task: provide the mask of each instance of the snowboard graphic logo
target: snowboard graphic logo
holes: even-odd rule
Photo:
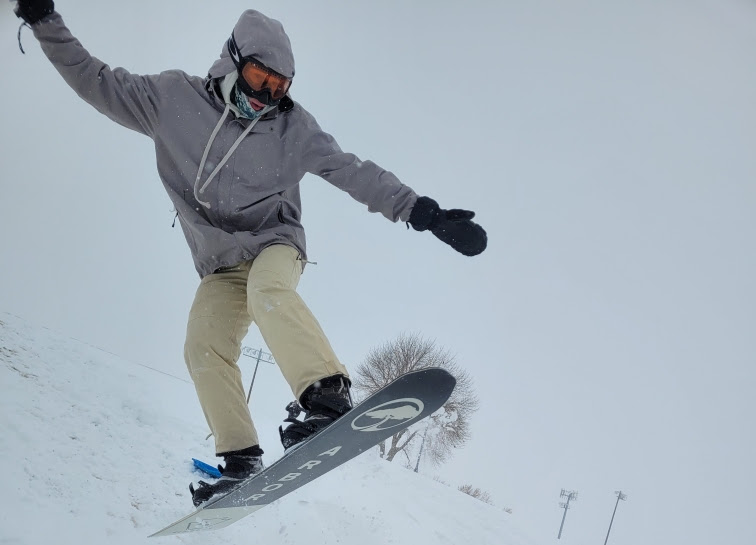
[[[421,414],[424,408],[424,404],[421,400],[414,398],[404,398],[387,402],[372,408],[356,417],[351,424],[353,430],[365,432],[373,432],[385,430],[397,427],[406,427]]]

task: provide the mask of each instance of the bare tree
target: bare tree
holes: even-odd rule
[[[471,485],[469,484],[458,487],[458,490],[488,504],[493,505],[493,502],[489,493]]]
[[[391,461],[400,453],[404,454],[406,465],[412,466],[413,458],[417,453],[424,437],[423,454],[434,464],[440,464],[451,456],[453,449],[462,447],[470,439],[470,418],[479,406],[470,375],[458,365],[448,350],[437,347],[435,341],[427,340],[416,334],[401,334],[398,338],[371,350],[352,378],[355,390],[366,397],[407,372],[433,367],[444,368],[456,378],[456,386],[451,396],[441,409],[431,416],[429,421],[420,423],[397,433],[380,446],[381,457]]]

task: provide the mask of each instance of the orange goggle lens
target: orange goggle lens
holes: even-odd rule
[[[273,99],[278,100],[282,98],[288,92],[292,80],[255,63],[249,61],[244,64],[241,72],[242,76],[246,82],[253,90],[258,91],[269,90]]]

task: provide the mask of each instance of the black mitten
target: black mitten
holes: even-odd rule
[[[27,24],[32,25],[38,22],[45,17],[53,13],[54,9],[54,4],[53,0],[18,0],[15,10],[17,17],[22,18]]]
[[[449,210],[441,209],[436,201],[428,197],[419,197],[416,202],[410,214],[409,223],[417,231],[430,230],[437,238],[453,247],[457,251],[467,256],[477,255],[484,251],[487,245],[487,235],[484,229],[471,219],[476,215],[472,211],[456,209]]]

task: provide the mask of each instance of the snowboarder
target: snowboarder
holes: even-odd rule
[[[111,120],[154,139],[158,173],[173,204],[201,280],[189,315],[184,357],[215,442],[216,455],[225,459],[221,481],[193,490],[195,505],[262,470],[262,449],[246,402],[238,365],[242,340],[254,321],[306,415],[303,422],[290,417],[288,426],[279,430],[284,448],[291,448],[339,418],[352,407],[349,374],[337,358],[318,322],[295,290],[307,259],[299,184],[306,172],[318,175],[393,222],[404,221],[418,231],[428,231],[467,257],[481,253],[488,243],[485,231],[473,221],[473,211],[442,209],[432,198],[420,196],[379,165],[345,152],[289,94],[296,70],[290,43],[281,23],[253,10],[244,11],[206,77],[191,76],[177,69],[154,75],[135,75],[121,68],[113,69],[89,53],[67,28],[51,0],[18,0],[15,13],[30,26],[48,59],[77,94]]]

